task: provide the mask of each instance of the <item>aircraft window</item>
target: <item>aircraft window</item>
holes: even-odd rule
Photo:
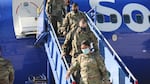
[[[117,16],[115,14],[111,14],[110,17],[110,21],[113,23],[117,23]]]
[[[103,23],[104,21],[104,16],[102,14],[98,14],[97,17],[98,24],[99,23]]]
[[[136,22],[140,24],[144,23],[143,22],[143,18],[141,14],[136,14]]]
[[[130,16],[128,15],[123,15],[124,21],[125,23],[129,24],[130,22]]]

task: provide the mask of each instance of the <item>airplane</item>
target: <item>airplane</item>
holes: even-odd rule
[[[107,40],[120,57],[131,72],[138,80],[139,84],[147,84],[150,82],[149,78],[150,72],[149,74],[150,69],[148,66],[150,63],[150,37],[149,33],[150,29],[150,5],[149,7],[150,2],[146,0],[138,1],[140,0],[131,0],[125,1],[121,0],[72,0],[72,2],[76,2],[79,6],[81,11],[87,12],[91,9],[94,9],[96,12],[95,17],[92,17],[97,27],[102,33]],[[36,41],[34,34],[39,33],[36,31],[43,31],[41,30],[37,30],[38,24],[44,25],[44,23],[38,21],[39,19],[43,20],[42,18],[38,18],[40,14],[36,12],[42,11],[39,9],[43,9],[45,0],[19,0],[0,0],[0,27],[1,25],[0,32],[0,45],[2,48],[2,52],[3,56],[11,61],[14,66],[15,70],[15,79],[14,84],[27,84],[28,80],[33,76],[42,75],[42,74],[47,75],[47,62],[48,58],[44,46],[37,47],[33,45]],[[53,73],[53,68],[51,68],[49,72],[50,78],[54,80],[55,76]],[[55,84],[53,83],[57,81],[51,80],[50,84]],[[91,16],[94,14],[90,12]]]

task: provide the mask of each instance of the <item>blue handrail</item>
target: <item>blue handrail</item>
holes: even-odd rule
[[[48,57],[49,61],[54,77],[56,84],[69,84],[73,82],[74,82],[74,80],[72,76],[71,76],[69,80],[66,80],[65,77],[66,72],[69,67],[65,58],[66,57],[61,57],[61,48],[57,37],[54,31],[52,24],[48,21],[49,26],[48,28],[52,29],[49,31],[48,38],[47,42],[45,43],[45,47]]]

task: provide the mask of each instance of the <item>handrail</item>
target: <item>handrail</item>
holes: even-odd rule
[[[96,15],[97,15],[96,9],[97,11],[97,6],[93,7],[95,8],[90,9],[87,13],[88,14],[93,13],[91,15],[94,19],[94,23],[96,24],[96,19],[97,19]],[[92,13],[93,10],[95,12]]]
[[[57,36],[53,27],[50,21],[48,20],[47,19],[49,26],[50,24],[51,30],[52,31],[57,45],[60,52],[61,53],[62,53],[61,50],[62,50],[58,40]],[[62,57],[62,59],[65,65],[67,70],[69,69],[69,66],[67,62],[65,57]],[[75,81],[73,78],[72,74],[70,77],[72,81]],[[47,17],[48,19],[50,18],[48,17]],[[47,15],[47,14],[46,13],[46,15]]]
[[[88,16],[86,12],[85,14],[87,17],[90,23],[93,27],[93,29],[94,29],[100,34],[101,38],[102,39],[103,39],[106,44],[111,51],[112,51],[114,55],[112,56],[115,56],[121,64],[125,69],[129,75],[129,79],[131,77],[135,82],[134,83],[138,82],[137,81],[137,80],[130,71],[125,64],[121,59],[119,56],[109,43],[104,36],[93,22],[89,16]]]

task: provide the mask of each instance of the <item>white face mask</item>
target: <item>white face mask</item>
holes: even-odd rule
[[[84,49],[81,49],[84,55],[85,54],[89,54],[90,53],[90,49],[88,48]]]

